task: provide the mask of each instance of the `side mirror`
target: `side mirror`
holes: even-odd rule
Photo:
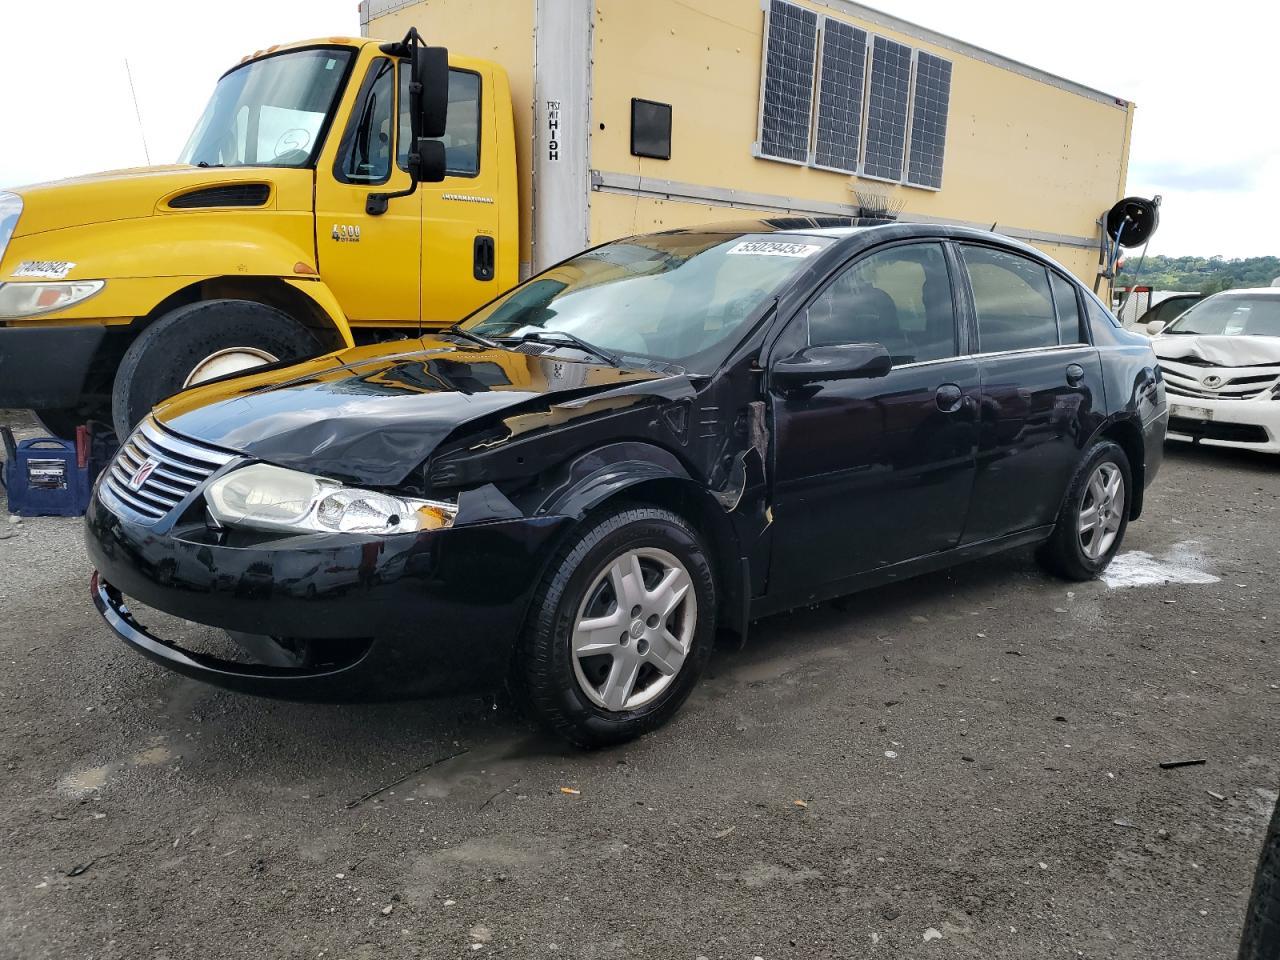
[[[411,144],[407,164],[411,182],[407,189],[389,193],[373,192],[366,197],[366,213],[371,216],[385,215],[390,200],[412,195],[421,182],[439,182],[445,179],[445,153],[443,144],[434,139],[445,135],[449,97],[448,48],[425,46],[416,28],[410,28],[402,42],[383,44],[380,49],[388,55],[408,57],[410,61],[409,107]]]
[[[1155,336],[1161,333],[1167,325],[1166,322],[1158,320],[1148,321],[1146,325],[1147,333],[1151,336]]]
[[[771,375],[779,382],[786,385],[799,385],[812,382],[860,378],[865,379],[884,377],[892,368],[892,359],[885,347],[877,343],[857,343],[837,345],[808,347],[791,356],[775,362]]]
[[[448,48],[414,45],[410,89],[410,106],[412,135],[415,141],[422,138],[439,138],[445,135],[449,95]]]
[[[416,148],[410,152],[407,159],[410,172],[416,182],[433,183],[444,181],[446,174],[446,155],[443,142],[433,139],[419,139],[416,143]]]

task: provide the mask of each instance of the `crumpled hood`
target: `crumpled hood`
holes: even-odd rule
[[[361,347],[287,367],[206,384],[172,397],[154,410],[158,421],[182,436],[279,465],[357,483],[388,487],[400,485],[455,430],[496,413],[573,398],[668,378],[664,374],[568,360],[558,351],[554,357],[460,345],[451,339],[425,337],[421,340]]]
[[[253,168],[224,169],[220,168],[204,168],[188,165],[170,165],[122,169],[21,187],[11,191],[22,197],[24,208],[18,220],[14,238],[75,226],[150,216],[155,212],[162,199],[178,191],[208,185],[238,182],[242,180],[263,181],[276,172]]]
[[[1211,335],[1176,335],[1160,335],[1152,339],[1151,345],[1158,358],[1172,360],[1188,359],[1201,360],[1215,365],[1232,368],[1272,364],[1280,365],[1280,337],[1235,335],[1231,336]]]

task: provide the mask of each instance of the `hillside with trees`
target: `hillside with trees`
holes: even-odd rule
[[[1219,256],[1209,257],[1169,257],[1157,255],[1148,256],[1142,266],[1141,274],[1135,279],[1133,272],[1138,266],[1140,257],[1131,254],[1117,277],[1117,286],[1126,286],[1135,283],[1158,290],[1191,291],[1209,294],[1222,290],[1245,287],[1267,287],[1280,275],[1280,258],[1272,256],[1237,259],[1225,259]]]

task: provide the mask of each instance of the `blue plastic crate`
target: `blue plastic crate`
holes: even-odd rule
[[[78,516],[84,513],[88,505],[93,479],[93,464],[88,458],[81,467],[76,443],[55,438],[36,438],[22,441],[14,445],[11,434],[5,437],[7,454],[2,473],[10,513],[21,516]]]

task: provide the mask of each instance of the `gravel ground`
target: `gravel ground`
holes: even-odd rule
[[[616,958],[1029,957],[1233,958],[1253,868],[1280,776],[1277,562],[1280,558],[1280,462],[1258,457],[1172,447],[1143,521],[1130,529],[1116,582],[1067,585],[1043,576],[1023,551],[758,624],[745,651],[718,650],[708,676],[673,724],[625,748],[582,755],[532,733],[505,707],[475,698],[380,706],[302,706],[231,695],[167,674],[116,642],[91,608],[78,520],[1,520],[0,582],[0,837],[0,958],[371,958],[483,956]],[[1159,762],[1198,758],[1206,764],[1162,771]]]

